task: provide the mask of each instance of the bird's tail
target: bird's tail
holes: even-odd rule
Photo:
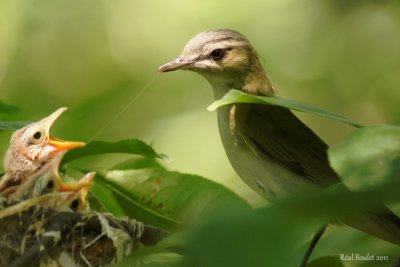
[[[362,214],[355,217],[343,219],[342,222],[352,227],[387,241],[395,244],[400,245],[400,218],[386,207],[382,205],[379,212],[367,212]]]

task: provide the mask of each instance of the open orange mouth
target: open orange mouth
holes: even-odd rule
[[[84,142],[72,141],[67,141],[59,139],[52,137],[50,137],[49,140],[49,144],[53,146],[56,150],[55,153],[79,147],[82,147],[86,145]]]

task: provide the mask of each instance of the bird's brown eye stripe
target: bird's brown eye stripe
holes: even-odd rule
[[[33,136],[33,138],[37,140],[41,138],[42,135],[41,132],[37,131],[39,132],[35,132]]]

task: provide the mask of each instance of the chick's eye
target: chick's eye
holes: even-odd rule
[[[51,179],[47,184],[47,188],[51,189],[54,188],[54,183]]]
[[[225,55],[225,51],[222,49],[217,49],[213,50],[210,54],[210,57],[215,60],[221,60]]]
[[[42,136],[42,133],[39,131],[38,131],[34,133],[33,137],[35,140],[39,140]]]
[[[79,201],[80,200],[76,199],[72,201],[70,205],[71,210],[76,211],[77,211],[77,210],[79,207]]]

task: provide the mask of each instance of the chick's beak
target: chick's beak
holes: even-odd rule
[[[83,206],[86,206],[87,200],[87,196],[89,192],[90,188],[93,183],[94,178],[96,173],[95,172],[91,172],[89,173],[88,173],[78,181],[79,186],[81,186],[80,193],[80,199]]]
[[[56,149],[55,152],[59,152],[71,149],[73,148],[82,147],[86,145],[84,142],[72,141],[67,141],[59,139],[53,137],[49,137],[49,141],[48,143]]]
[[[54,123],[62,113],[63,113],[68,109],[65,107],[61,107],[63,108],[60,108],[55,111],[47,117],[43,119],[38,123],[42,125],[43,125],[46,131],[49,132]]]
[[[88,195],[90,188],[93,183],[96,172],[90,172],[83,176],[78,182],[70,183],[63,183],[61,184],[61,188],[58,190],[61,192],[70,192],[74,194],[71,196],[78,196],[79,198],[79,206],[78,206],[76,211],[80,211],[85,210],[88,205]]]
[[[180,57],[177,58],[159,67],[158,71],[161,72],[166,72],[173,71],[181,69],[184,69],[193,64],[193,61],[191,60],[187,60]]]
[[[49,140],[48,143],[55,148],[55,153],[56,153],[74,148],[81,147],[85,146],[85,143],[81,142],[71,141],[67,141],[59,139],[49,136]],[[48,136],[49,132],[52,127],[54,123],[62,113],[64,113],[67,109],[66,107],[62,107],[53,112],[52,114],[47,117],[43,119],[42,119],[40,123],[44,125],[45,131]]]

